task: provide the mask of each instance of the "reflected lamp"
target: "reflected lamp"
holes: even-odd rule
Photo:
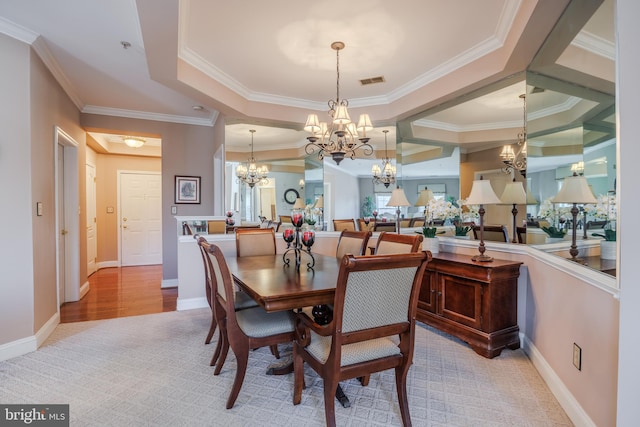
[[[472,261],[485,262],[489,262],[493,261],[493,258],[484,254],[486,250],[484,242],[484,222],[483,218],[485,213],[484,204],[498,204],[502,202],[495,193],[489,180],[483,180],[481,176],[479,180],[474,180],[470,194],[466,202],[469,205],[479,205],[480,229],[480,235],[479,254],[472,257]]]

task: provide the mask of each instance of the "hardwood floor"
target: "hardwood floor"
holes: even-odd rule
[[[80,301],[63,304],[60,309],[61,323],[65,323],[113,318],[156,313],[176,310],[177,288],[161,288],[162,274],[162,265],[157,265],[148,266],[113,268],[100,269],[89,277],[90,291]]]

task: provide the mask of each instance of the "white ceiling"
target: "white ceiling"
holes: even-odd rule
[[[457,91],[522,70],[545,37],[536,30],[555,21],[567,1],[539,2],[532,0],[486,0],[480,1],[404,0],[397,2],[377,0],[318,0],[314,2],[269,1],[227,2],[204,0],[1,0],[0,5],[0,31],[31,44],[82,112],[211,126],[220,112],[240,125],[227,129],[227,146],[247,151],[250,139],[249,128],[255,128],[255,150],[305,144],[305,135],[301,128],[307,112],[325,112],[327,100],[336,96],[336,56],[329,44],[339,39],[347,45],[340,53],[340,95],[349,99],[351,109],[370,112],[376,128],[371,135],[377,150],[385,148],[381,128],[390,128],[389,143],[395,143],[395,121],[451,97]],[[476,102],[504,106],[500,109],[471,105],[460,111],[443,111],[429,120],[445,129],[515,125],[522,121],[522,105],[516,95],[521,89],[512,89]],[[358,80],[383,75],[385,83],[362,86]],[[593,34],[600,32],[596,21],[590,29]],[[118,138],[96,135],[117,142]],[[598,35],[613,40],[613,34]]]

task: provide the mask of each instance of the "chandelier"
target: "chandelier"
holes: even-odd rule
[[[383,132],[385,135],[385,156],[382,160],[382,169],[379,165],[375,164],[372,167],[373,180],[374,184],[384,184],[385,188],[388,188],[390,184],[394,184],[396,181],[395,174],[396,176],[396,168],[392,165],[391,160],[388,156],[387,151],[387,133],[390,131],[385,129]]]
[[[511,145],[504,146],[501,152],[500,156],[505,165],[502,170],[506,173],[510,173],[513,171],[517,171],[524,177],[526,177],[527,159],[527,143],[526,120],[526,95],[522,93],[519,97],[523,100],[523,127],[522,132],[518,134],[516,152]]]
[[[309,142],[305,147],[306,154],[313,154],[318,148],[318,159],[322,160],[326,156],[330,156],[338,165],[346,156],[355,159],[357,150],[361,148],[365,156],[373,154],[373,147],[368,143],[370,139],[366,136],[366,132],[374,129],[368,114],[360,114],[357,125],[352,122],[347,109],[348,105],[348,99],[340,99],[340,90],[339,51],[345,47],[344,42],[336,41],[331,44],[331,48],[336,51],[337,74],[336,87],[337,92],[335,100],[328,100],[330,122],[328,126],[326,122],[319,122],[317,114],[309,114],[303,130],[310,132],[312,136],[307,137]],[[361,137],[358,132],[362,133]]]
[[[268,171],[267,165],[257,166],[253,151],[253,135],[256,131],[251,128],[251,154],[246,164],[239,164],[236,169],[236,175],[240,182],[247,183],[251,189],[257,184],[263,185],[270,183],[267,177]]]

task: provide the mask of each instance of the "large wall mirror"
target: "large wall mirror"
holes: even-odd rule
[[[370,136],[376,154],[370,159],[346,159],[338,166],[330,159],[321,160],[304,152],[307,133],[297,129],[279,128],[272,138],[270,126],[228,122],[226,129],[226,150],[228,166],[227,181],[226,208],[237,208],[243,219],[288,215],[292,206],[290,196],[296,193],[309,205],[322,196],[326,229],[331,230],[331,219],[366,217],[373,209],[385,214],[387,201],[395,184],[403,187],[410,203],[415,204],[420,189],[427,187],[442,197],[455,200],[469,195],[472,181],[482,175],[496,182],[495,190],[498,196],[509,181],[521,181],[527,190],[528,204],[518,206],[517,225],[528,223],[526,238],[528,244],[543,244],[546,238],[535,227],[543,202],[556,194],[564,178],[576,170],[586,177],[595,195],[615,198],[615,65],[614,0],[571,3],[527,70],[476,90],[395,123],[377,126]],[[236,185],[234,165],[248,160],[251,127],[257,129],[254,138],[256,162],[269,164],[273,200],[268,205],[252,199],[254,192],[263,193],[258,186],[251,191]],[[517,150],[519,134],[527,131],[527,169],[503,174],[504,165],[500,155],[505,144]],[[371,168],[385,157],[385,135],[387,139],[387,151],[395,154],[398,182],[392,185],[373,184]],[[486,223],[505,224],[513,237],[512,206],[490,206],[487,210]],[[402,215],[409,217],[421,215],[423,207],[411,206],[402,209]],[[585,223],[598,219],[581,214],[579,236],[584,238]]]

